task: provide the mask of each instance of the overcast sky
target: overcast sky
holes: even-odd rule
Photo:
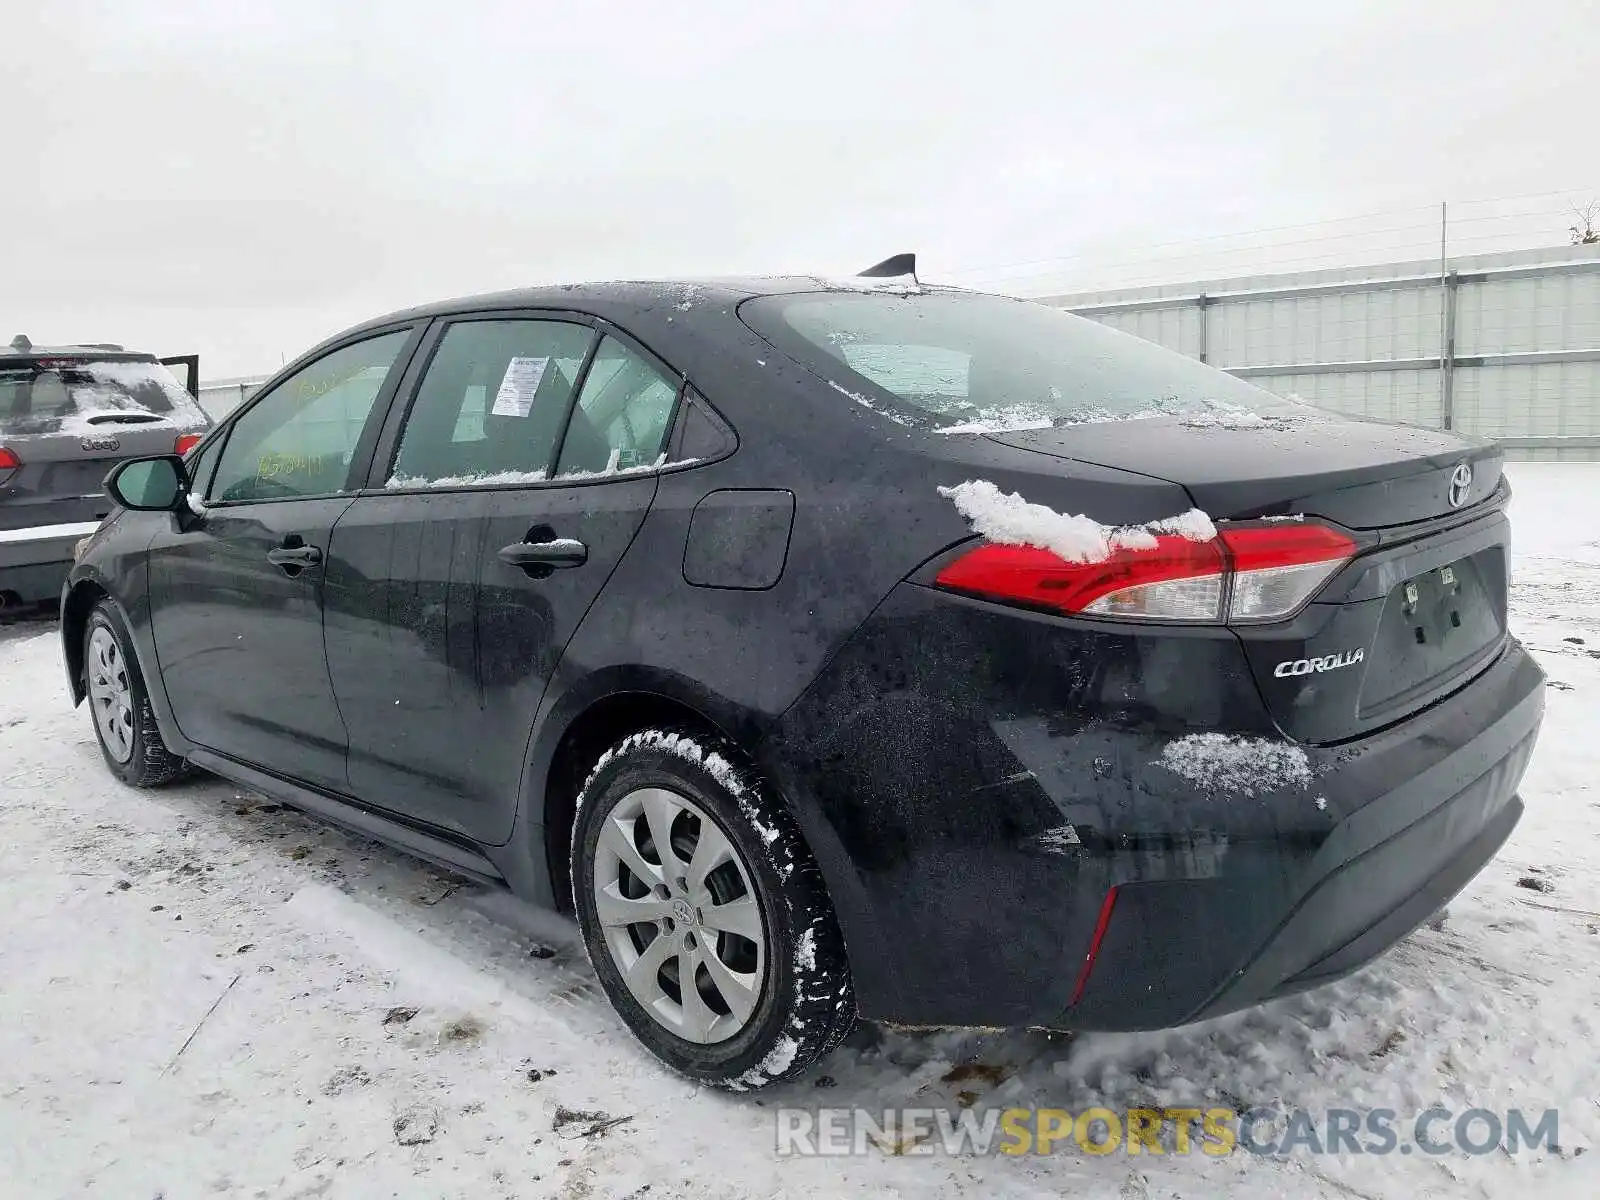
[[[1567,202],[1600,194],[1594,28],[1585,1],[1177,4],[864,0],[657,2],[230,0],[0,1],[7,64],[1,73],[0,340],[25,331],[37,341],[113,340],[164,353],[200,352],[207,377],[264,372],[343,326],[409,303],[527,283],[608,277],[856,269],[898,250],[916,249],[926,276],[1038,294],[1083,280],[1082,263],[1147,264],[1157,244],[1179,277],[1218,236],[1374,213],[1368,220],[1237,241],[1284,241],[1282,261],[1333,267],[1358,229],[1403,249],[1437,243],[1438,201],[1470,201],[1463,253],[1517,241],[1563,242]]]

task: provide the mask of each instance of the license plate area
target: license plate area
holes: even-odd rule
[[[1468,586],[1468,581],[1475,585],[1469,566],[1453,563],[1405,582],[1400,589],[1401,608],[1418,646],[1441,645],[1448,639],[1458,636],[1464,623],[1461,611],[1482,603],[1482,587]]]
[[[1363,718],[1406,701],[1413,693],[1432,687],[1453,671],[1469,667],[1504,636],[1500,604],[1495,601],[1498,590],[1488,575],[1492,563],[1480,552],[1412,576],[1397,584],[1387,596],[1361,690],[1360,711]]]

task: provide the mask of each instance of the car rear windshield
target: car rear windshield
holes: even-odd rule
[[[192,397],[165,366],[156,361],[44,358],[9,362],[0,359],[0,431],[10,435],[64,433],[82,435],[104,426],[160,424],[186,429],[206,426],[209,422]]]
[[[919,290],[906,294],[840,290],[753,298],[741,305],[740,314],[753,329],[834,386],[834,390],[904,424],[952,432],[984,432],[1150,415],[1256,414],[1266,416],[1306,412],[1303,407],[1147,341],[1042,304],[973,293]]]

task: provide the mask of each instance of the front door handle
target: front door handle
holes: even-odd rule
[[[503,562],[534,574],[547,574],[554,569],[581,566],[587,561],[587,546],[577,539],[558,537],[536,542],[523,541],[506,546],[498,550],[498,556]]]
[[[306,568],[318,565],[322,560],[322,552],[318,547],[310,545],[276,547],[267,553],[268,561],[284,570],[286,574],[297,574]]]

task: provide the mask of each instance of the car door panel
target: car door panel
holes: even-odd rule
[[[334,530],[326,613],[327,653],[333,685],[350,734],[350,791],[366,802],[491,845],[505,841],[514,823],[526,748],[540,701],[570,639],[644,521],[656,489],[655,465],[665,441],[660,412],[674,403],[682,379],[575,313],[501,312],[446,317],[435,326],[400,390],[411,402],[393,406],[365,490]],[[573,446],[585,451],[578,465],[600,469],[564,480],[547,478]],[[591,389],[588,371],[603,348],[608,368]]]
[[[417,342],[420,326],[408,325],[367,334],[312,357],[266,387],[192,458],[191,505],[170,517],[149,547],[151,629],[167,700],[180,733],[194,744],[314,787],[341,792],[347,790],[347,735],[327,672],[322,623],[326,558],[334,524],[354,499],[352,480],[364,478],[393,387]]]
[[[454,755],[440,753],[440,736],[448,735],[451,711],[476,702],[475,598],[470,575],[482,532],[475,514],[446,496],[436,497],[430,512],[407,504],[407,498],[377,493],[360,496],[334,533],[329,563],[325,634],[330,674],[353,735],[350,788],[370,803],[402,813],[416,807],[412,794],[459,784],[451,771],[432,764]],[[374,762],[400,764],[406,775],[372,787]]]
[[[152,543],[150,583],[154,631],[164,684],[179,731],[191,742],[321,787],[344,790],[347,739],[329,681],[321,634],[323,572],[320,566],[279,566],[267,556],[286,546],[327,547],[334,523],[353,498],[344,496],[218,508],[202,516],[176,516]]]
[[[655,492],[655,477],[634,477],[569,488],[464,491],[431,495],[361,495],[333,531],[326,613],[328,667],[350,737],[349,790],[364,801],[492,845],[509,837],[528,737],[539,702],[566,645],[636,534]],[[526,541],[529,535],[580,540],[588,552],[582,565],[558,568],[538,579],[500,559],[499,549]]]

